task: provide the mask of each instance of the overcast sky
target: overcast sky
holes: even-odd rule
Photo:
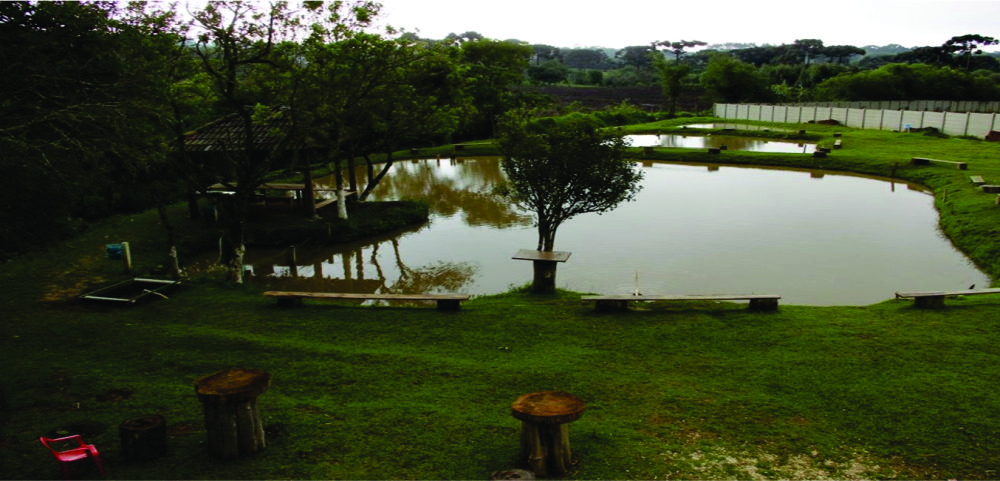
[[[976,34],[1000,38],[1000,0],[845,0],[827,1],[805,0],[768,0],[746,1],[722,0],[624,0],[602,1],[558,0],[383,0],[383,22],[430,39],[441,39],[452,33],[475,31],[489,38],[501,40],[512,39],[558,47],[605,47],[618,49],[631,45],[645,45],[658,40],[701,40],[712,44],[734,42],[778,45],[800,39],[820,39],[827,45],[886,45],[894,43],[908,47],[940,45],[955,35]]]

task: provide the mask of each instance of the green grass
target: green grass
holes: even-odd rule
[[[517,464],[519,422],[509,415],[509,404],[522,393],[546,389],[563,389],[587,400],[588,411],[569,428],[576,465],[569,479],[694,479],[997,478],[1000,396],[993,388],[1000,375],[1000,297],[980,296],[947,300],[944,310],[918,310],[902,299],[861,307],[782,306],[774,313],[755,313],[731,303],[650,303],[624,313],[598,313],[571,291],[540,297],[521,290],[467,301],[459,312],[440,312],[431,307],[366,307],[344,302],[307,301],[301,308],[280,308],[253,289],[200,278],[167,293],[169,297],[124,308],[73,301],[81,290],[122,277],[120,263],[103,259],[104,244],[129,239],[144,270],[156,265],[161,230],[153,213],[112,219],[57,249],[0,266],[2,388],[6,404],[0,412],[0,479],[45,479],[60,476],[57,463],[36,439],[44,434],[82,433],[103,452],[110,479],[481,479]],[[937,191],[945,231],[996,278],[998,238],[988,233],[997,223],[994,197],[971,188],[969,174],[1000,179],[998,147],[984,142],[807,126],[824,140],[834,131],[844,131],[844,150],[835,151],[823,166],[877,174],[899,162],[895,176],[924,183]],[[252,457],[222,462],[207,454],[201,409],[192,389],[197,377],[238,366],[269,370],[274,381],[258,402],[268,434],[268,449]],[[122,459],[116,426],[128,418],[157,413],[167,418],[169,451],[157,461],[129,464]],[[786,165],[811,159],[724,152],[713,161]],[[970,171],[906,165],[916,155],[969,161]],[[185,221],[180,207],[174,213],[180,228],[194,237],[200,224]],[[664,148],[653,155],[674,161],[677,153]],[[96,471],[83,469],[82,478],[100,478]]]

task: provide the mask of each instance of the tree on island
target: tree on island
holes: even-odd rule
[[[552,252],[557,229],[562,223],[579,214],[608,212],[624,201],[632,201],[641,189],[640,182],[644,175],[625,156],[628,144],[620,132],[602,130],[590,119],[574,119],[563,124],[542,126],[529,123],[515,111],[504,116],[500,123],[498,140],[499,148],[503,157],[501,164],[508,181],[496,187],[496,192],[512,200],[518,208],[534,213],[538,235],[537,251]],[[555,285],[555,262],[535,262],[535,292],[551,292]],[[546,276],[540,276],[538,269],[550,269]],[[539,278],[547,278],[546,285],[539,285]]]

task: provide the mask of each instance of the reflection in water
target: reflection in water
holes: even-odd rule
[[[781,295],[783,304],[863,305],[891,298],[896,290],[961,289],[971,284],[988,285],[990,279],[976,269],[938,231],[932,196],[914,184],[899,189],[896,182],[815,170],[788,170],[643,162],[643,189],[635,200],[603,215],[589,214],[575,217],[558,229],[557,249],[574,253],[570,261],[559,266],[558,287],[583,292],[628,293],[638,287],[647,294],[722,294],[771,293]],[[457,292],[492,295],[531,282],[531,264],[510,259],[519,248],[532,248],[538,238],[529,216],[487,193],[503,178],[498,159],[477,158],[453,161],[447,159],[397,163],[372,195],[375,200],[426,199],[433,205],[429,224],[348,245],[307,245],[295,249],[295,262],[289,262],[290,250],[250,250],[247,255],[259,282],[269,289],[341,292]]]
[[[633,147],[664,147],[687,148],[725,148],[729,150],[780,153],[805,153],[815,151],[816,143],[801,143],[754,139],[749,137],[717,135],[709,136],[665,134],[661,135],[651,134],[638,134],[625,136],[630,140]]]
[[[439,215],[448,217],[462,214],[469,225],[500,228],[529,225],[532,221],[530,216],[520,212],[511,204],[491,194],[493,187],[505,179],[498,158],[481,157],[466,159],[449,159],[397,162],[371,195],[370,200],[422,199],[430,202],[432,211]],[[367,170],[360,167],[356,170],[360,184],[367,183]],[[323,185],[335,184],[331,176],[319,179]]]

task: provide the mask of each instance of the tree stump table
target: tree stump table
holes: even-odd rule
[[[556,273],[558,263],[567,261],[572,253],[561,251],[542,251],[526,249],[521,249],[511,258],[517,260],[529,260],[533,262],[534,274],[532,286],[532,291],[535,293],[545,294],[554,293],[556,290]]]
[[[233,458],[258,452],[266,447],[265,436],[256,401],[257,397],[268,389],[270,382],[270,374],[260,370],[234,368],[221,371],[198,379],[195,384],[197,395],[203,406],[210,453],[221,458]]]
[[[580,419],[585,409],[585,402],[580,398],[562,391],[540,391],[522,395],[511,406],[512,416],[522,422],[520,441],[520,458],[537,476],[564,475],[571,464],[571,452],[568,433],[568,423]]]
[[[119,432],[123,457],[127,460],[134,461],[142,461],[155,459],[165,453],[167,441],[165,418],[160,415],[148,415],[128,419],[119,425]]]

